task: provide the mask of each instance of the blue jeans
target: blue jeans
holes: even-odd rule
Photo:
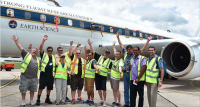
[[[129,98],[131,97],[129,97],[130,83],[130,72],[126,72],[128,73],[124,73],[123,77],[124,83],[124,99],[125,105],[129,105]]]

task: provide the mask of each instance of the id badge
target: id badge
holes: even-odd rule
[[[133,67],[136,67],[135,63],[134,62]]]
[[[138,85],[135,83],[135,79],[133,82],[134,85]]]

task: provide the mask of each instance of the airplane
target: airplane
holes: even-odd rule
[[[55,53],[57,48],[57,47],[61,46],[67,52],[70,46],[69,41],[74,39],[75,47],[78,42],[83,45],[79,48],[83,50],[83,46],[88,46],[87,41],[90,38],[93,42],[93,46],[96,52],[102,55],[106,49],[110,50],[111,52],[110,58],[114,59],[114,53],[113,55],[112,45],[113,41],[117,41],[116,32],[120,32],[120,38],[124,46],[130,45],[142,47],[150,35],[154,35],[154,39],[148,44],[156,47],[156,54],[161,56],[166,63],[167,69],[167,73],[174,77],[182,79],[190,79],[200,77],[200,56],[199,58],[200,50],[200,34],[196,37],[192,38],[187,35],[186,36],[173,33],[168,30],[166,31],[161,30],[137,24],[100,15],[81,12],[70,8],[53,5],[51,4],[33,0],[0,0],[1,10],[1,57],[21,57],[20,52],[11,38],[12,35],[16,35],[19,39],[19,43],[25,48],[23,49],[28,49],[29,44],[33,44],[33,47],[39,48],[39,46],[42,41],[44,35],[48,35],[49,39],[44,43],[44,50],[49,46],[53,46]],[[142,55],[148,56],[148,49],[146,49]],[[120,49],[117,43],[117,49]]]

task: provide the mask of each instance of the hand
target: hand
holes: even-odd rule
[[[67,71],[67,74],[71,74],[70,71]]]
[[[147,86],[147,82],[145,82],[146,87]]]
[[[122,80],[123,76],[122,73],[120,73],[120,77]]]
[[[72,73],[70,74],[74,76],[75,75],[73,71]]]
[[[86,45],[85,47],[84,45],[84,50],[87,51]]]
[[[89,38],[88,41],[87,41],[90,46],[92,43]]]
[[[47,37],[49,36],[45,35],[44,34],[43,41],[45,41],[49,38]]]
[[[70,43],[70,45],[73,45],[73,42],[75,41],[71,40]]]
[[[162,82],[159,82],[158,86],[159,88],[162,87]]]
[[[28,48],[30,51],[32,48],[32,44],[30,44]]]
[[[148,36],[148,41],[152,40],[154,37],[152,34],[149,38]]]
[[[137,85],[139,81],[139,79],[136,79],[135,82]]]
[[[81,45],[78,41],[78,43],[77,47],[81,46]]]
[[[100,74],[100,70],[99,69],[97,70],[98,74]]]
[[[19,37],[18,39],[14,34],[12,37],[12,38],[15,42],[18,41]]]
[[[116,37],[119,38],[119,32],[117,32]]]
[[[116,42],[114,40],[113,45],[114,47]]]
[[[129,64],[129,69],[133,68],[132,67],[132,64],[130,62]]]

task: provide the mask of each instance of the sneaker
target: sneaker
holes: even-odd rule
[[[30,102],[30,105],[34,106],[35,104],[35,103],[32,99]]]
[[[37,106],[40,106],[40,100],[37,100],[36,103]]]
[[[62,101],[62,104],[65,104],[65,101]]]
[[[90,100],[86,100],[85,102],[84,100],[84,103],[89,104],[90,102]]]
[[[98,106],[102,106],[103,105],[103,101],[100,101],[98,104]]]
[[[103,107],[106,107],[107,106],[105,101],[104,103],[103,101]]]
[[[24,106],[26,106],[26,102],[27,101],[23,100],[21,105]]]
[[[73,98],[71,102],[73,104],[75,104],[75,98]]]
[[[70,102],[70,100],[67,96],[66,98],[66,102]]]
[[[52,103],[49,98],[46,98],[45,103],[49,104],[53,104]]]
[[[112,107],[116,106],[116,103],[114,101],[111,105]]]
[[[90,101],[89,106],[95,105],[94,104],[94,102],[92,101]]]
[[[117,103],[116,104],[114,107],[121,107],[121,104]]]
[[[59,105],[59,102],[56,101],[56,105]]]
[[[128,105],[124,105],[124,107],[131,107]]]
[[[76,99],[78,100],[77,101],[81,102],[85,103],[84,102],[81,97]]]

